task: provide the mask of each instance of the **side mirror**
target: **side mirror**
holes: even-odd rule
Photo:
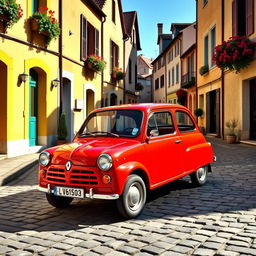
[[[150,137],[154,137],[159,136],[159,131],[156,129],[152,130],[150,132]]]

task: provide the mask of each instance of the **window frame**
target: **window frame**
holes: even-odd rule
[[[186,133],[195,132],[197,131],[197,127],[196,123],[189,113],[186,111],[181,109],[177,109],[176,111],[175,109],[175,118],[176,124],[178,131],[182,134]],[[178,122],[177,118],[176,113],[179,113],[177,112],[185,113],[190,119],[194,125],[194,129],[187,130],[185,131],[180,130],[178,123]]]

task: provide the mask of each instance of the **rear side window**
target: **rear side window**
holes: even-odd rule
[[[189,114],[183,111],[176,111],[175,113],[178,127],[180,132],[187,132],[194,131],[196,127],[196,126],[192,119],[189,115]]]
[[[149,117],[147,131],[147,135],[150,136],[158,136],[170,134],[174,133],[175,129],[173,123],[172,117],[170,112],[166,111],[162,112],[158,112],[154,113]]]

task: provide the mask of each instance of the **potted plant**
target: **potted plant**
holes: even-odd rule
[[[57,20],[54,16],[55,11],[50,10],[49,11],[47,7],[39,7],[38,11],[33,14],[30,18],[31,30],[45,36],[46,38],[46,44],[48,45],[52,39],[56,39],[60,34],[60,30],[59,25]]]
[[[67,139],[67,133],[66,118],[66,114],[63,112],[61,115],[58,128],[58,134],[57,145],[59,145],[67,143],[66,137]]]
[[[112,78],[113,78],[117,80],[121,80],[125,78],[126,73],[121,69],[123,68],[114,67],[112,73]]]
[[[204,113],[203,109],[199,108],[198,108],[194,110],[194,113],[196,117],[201,117]]]
[[[205,66],[201,66],[199,70],[200,75],[202,76],[209,72],[209,66],[207,65],[203,65]]]
[[[253,59],[256,44],[249,39],[249,38],[242,36],[233,36],[235,37],[230,37],[229,40],[222,42],[222,44],[216,46],[212,58],[216,65],[223,70],[227,69],[232,71],[235,70],[237,74],[238,72],[239,74],[240,70],[247,67]]]
[[[238,121],[233,119],[231,120],[227,122],[226,121],[226,126],[229,130],[227,134],[226,139],[228,144],[232,144],[236,142],[236,138],[235,129],[238,125]]]
[[[10,28],[13,24],[18,22],[18,21],[23,15],[23,11],[19,3],[18,5],[15,0],[0,0],[0,21],[3,25],[4,29]]]
[[[87,67],[94,71],[98,72],[102,72],[105,68],[107,63],[106,62],[102,57],[94,55],[89,55],[86,60],[85,63]]]

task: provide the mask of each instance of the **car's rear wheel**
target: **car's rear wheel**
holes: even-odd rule
[[[46,197],[49,203],[50,204],[55,207],[58,208],[65,208],[69,206],[73,199],[73,198],[64,197],[58,196],[54,196],[56,195],[46,193]]]
[[[132,218],[137,216],[140,214],[144,207],[146,200],[147,193],[145,184],[143,180],[140,176],[132,174],[132,175],[128,176],[127,182],[126,182],[122,196],[117,200],[117,207],[121,215],[125,217],[126,218]]]
[[[208,172],[208,166],[205,166],[201,167],[194,172],[190,174],[190,176],[192,183],[196,186],[201,186],[205,184],[207,180]]]

